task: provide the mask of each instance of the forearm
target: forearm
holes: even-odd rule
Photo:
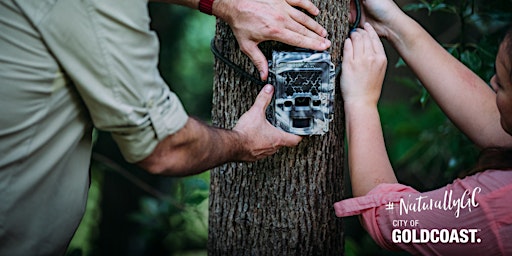
[[[379,100],[386,69],[387,60],[383,46],[374,28],[370,24],[364,23],[364,29],[355,30],[344,43],[344,60],[342,64],[343,70],[340,81],[341,90],[343,95],[348,146],[349,169],[354,197],[365,195],[377,185],[383,183],[396,183],[396,179],[388,157],[384,142],[377,106]]]
[[[353,194],[355,196],[360,196],[365,195],[377,185],[383,183],[396,183],[397,181],[386,151],[378,110],[376,106],[370,106],[362,102],[355,102],[353,103],[345,103],[346,126],[348,141],[348,152],[350,176]]]
[[[212,127],[193,119],[189,118],[184,127],[174,134],[170,135],[158,144],[151,154],[138,164],[152,173],[170,175],[192,175],[227,162],[238,161],[255,161],[269,156],[276,153],[279,148],[296,146],[301,140],[300,136],[287,133],[271,125],[266,119],[265,111],[272,98],[274,88],[270,85],[266,85],[259,93],[252,107],[240,117],[235,127],[231,131]]]
[[[397,18],[388,26],[389,30],[386,34],[387,38],[414,72],[434,99],[456,126],[460,129],[475,143],[480,147],[501,146],[512,146],[512,137],[503,130],[499,121],[499,113],[495,103],[495,94],[484,81],[451,55],[438,43],[416,22],[404,14]]]
[[[175,134],[168,137],[159,143],[151,155],[138,164],[152,173],[158,174],[176,176],[183,176],[196,174],[227,162],[240,160],[244,154],[243,139],[237,132],[210,127],[190,117],[187,124]]]

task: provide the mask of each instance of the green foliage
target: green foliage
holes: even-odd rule
[[[394,81],[416,92],[409,107],[399,103],[383,103],[380,108],[390,156],[399,176],[403,181],[420,189],[431,189],[446,184],[455,178],[459,172],[466,170],[474,164],[479,150],[453,125],[430,99],[429,94],[416,78],[406,77],[396,77]],[[476,1],[421,0],[405,6],[403,10],[412,11],[421,11],[426,10],[428,15],[437,12],[444,12],[457,18],[460,30],[457,41],[449,44],[444,44],[445,49],[485,80],[489,81],[494,73],[494,60],[505,24],[511,19],[512,1]],[[394,67],[398,68],[407,66],[401,58]]]
[[[196,11],[192,11],[186,18],[183,23],[185,29],[179,40],[170,44],[162,42],[161,46],[160,65],[160,70],[163,76],[168,82],[172,90],[177,93],[189,115],[196,116],[204,120],[210,120],[211,116],[212,95],[213,87],[213,55],[210,50],[209,46],[215,32],[215,20],[212,16],[208,16]],[[175,7],[180,11],[191,11],[183,7]]]
[[[456,13],[457,9],[452,5],[446,4],[444,0],[436,0],[432,1],[420,0],[419,3],[415,3],[411,4],[408,5],[403,8],[404,11],[415,11],[425,9],[427,10],[429,15],[431,15],[433,11],[434,12],[442,11],[450,13]]]
[[[165,248],[168,255],[189,250],[205,249],[206,245],[208,232],[207,230],[208,190],[209,176],[208,172],[200,175],[174,180],[171,191],[166,198],[155,198],[149,197],[143,198],[140,202],[140,210],[130,216],[133,220],[141,224],[142,228],[141,239],[145,240],[145,243],[151,245],[156,243]]]
[[[99,230],[99,224],[101,217],[101,210],[99,206],[101,199],[101,189],[103,182],[103,174],[101,169],[98,165],[93,163],[91,167],[91,184],[89,190],[86,208],[86,212],[82,220],[80,225],[68,247],[66,255],[72,256],[73,255],[91,255],[94,250],[93,244]]]
[[[440,109],[434,104],[428,104],[422,108],[412,110],[408,105],[397,103],[382,104],[380,110],[390,158],[400,180],[420,190],[432,189],[444,185],[454,179],[460,171],[470,168],[477,156],[477,150],[468,139],[464,136],[444,116]]]

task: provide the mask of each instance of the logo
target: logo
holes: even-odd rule
[[[410,229],[393,229],[392,234],[392,242],[395,243],[444,243],[458,244],[477,243],[481,243],[481,238],[477,238],[478,229]]]
[[[443,228],[431,228],[429,229],[421,228],[420,220],[400,219],[396,219],[392,221],[393,228],[391,236],[393,243],[449,243],[456,244],[479,243],[483,241],[477,236],[480,229],[470,228],[461,228],[457,229]],[[416,213],[437,210],[453,213],[455,219],[459,219],[461,211],[466,211],[470,212],[479,206],[476,197],[481,191],[481,187],[476,187],[471,190],[467,189],[458,197],[453,196],[453,191],[449,190],[445,191],[443,199],[436,199],[421,195],[416,196],[410,195],[406,198],[401,198],[398,204],[399,210],[399,216],[403,216],[412,213]],[[389,202],[385,205],[385,209],[389,211],[394,211],[396,206],[394,202]]]

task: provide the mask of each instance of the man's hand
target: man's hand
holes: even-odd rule
[[[277,152],[278,149],[284,146],[290,147],[295,146],[302,140],[302,137],[287,133],[275,127],[266,120],[265,113],[266,109],[272,98],[274,87],[268,83],[260,92],[251,108],[246,113],[242,115],[233,131],[238,132],[241,136],[246,151],[242,156],[242,161],[254,161],[271,155]]]
[[[257,97],[254,104],[239,120],[238,124],[231,130],[221,129],[209,126],[191,117],[184,127],[174,134],[170,135],[160,142],[148,157],[138,163],[139,165],[152,173],[177,176],[185,176],[198,173],[227,162],[240,161],[255,161],[276,153],[278,149],[284,146],[295,146],[301,141],[301,137],[287,133],[272,126],[265,118],[265,110],[272,98],[273,90],[272,85],[266,85]]]
[[[298,47],[316,50],[324,50],[331,46],[331,42],[326,37],[328,32],[319,24],[305,13],[294,7],[305,9],[303,10],[315,16],[319,14],[319,9],[308,0],[215,0],[213,7],[213,14],[229,24],[235,36],[242,51],[252,60],[259,72],[262,80],[266,82],[268,75],[268,62],[258,46],[262,41],[273,40]]]
[[[242,51],[248,56],[255,65],[259,72],[262,80],[266,82],[268,75],[268,63],[264,55],[258,47],[258,44],[264,41],[273,40],[297,47],[321,51],[325,50],[331,46],[331,42],[325,38],[327,35],[327,31],[305,12],[315,16],[319,14],[318,8],[309,0],[214,0],[212,8],[212,14],[228,23],[232,30]],[[200,0],[149,0],[156,2],[164,2],[173,4],[177,4],[197,9]]]

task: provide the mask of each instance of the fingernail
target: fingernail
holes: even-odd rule
[[[273,89],[273,86],[269,84],[268,84],[266,85],[265,85],[264,89],[263,89],[265,93],[269,93],[268,94],[272,93]]]
[[[332,45],[330,44],[332,44],[330,40],[326,39],[327,48],[328,47]]]
[[[324,48],[328,48],[331,44],[331,42],[327,39],[325,39],[324,42],[323,41],[320,45],[320,47],[326,49]]]

